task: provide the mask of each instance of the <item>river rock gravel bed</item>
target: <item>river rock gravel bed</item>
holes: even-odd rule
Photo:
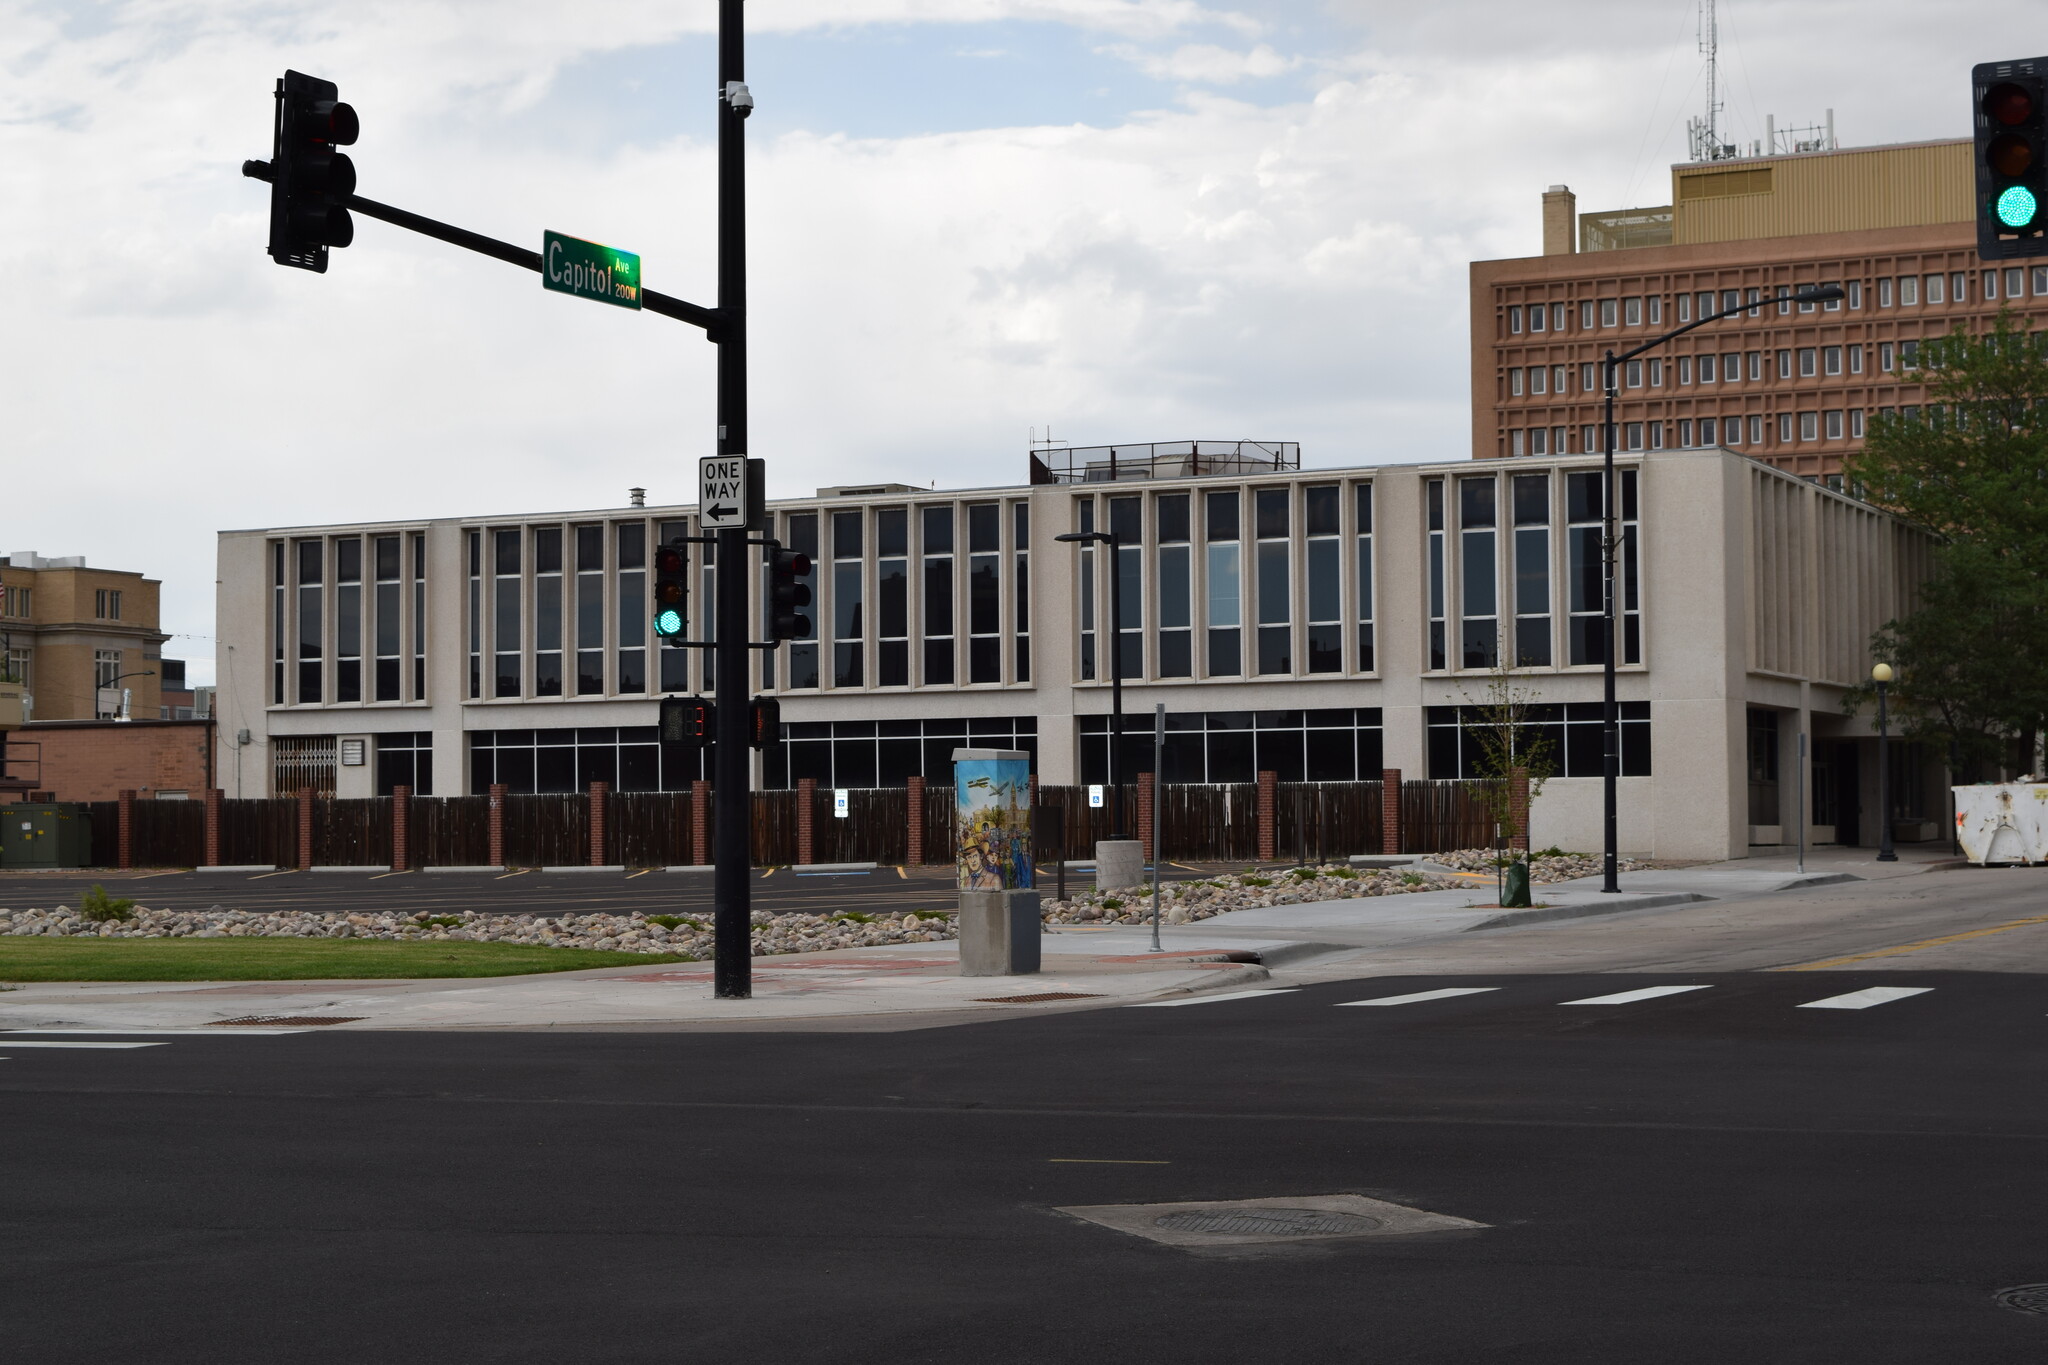
[[[88,921],[72,906],[0,910],[0,936],[43,936],[112,939],[254,937],[493,942],[709,959],[713,950],[710,918],[589,913],[546,917],[465,912],[446,915],[236,910],[217,905],[202,911],[135,908],[127,920]],[[1474,887],[1474,879],[1406,869],[1363,870],[1330,864],[1298,868],[1261,869],[1170,883],[1162,887],[1162,919],[1171,925],[1198,922],[1232,910]],[[754,915],[753,952],[760,956],[955,939],[952,917],[943,913]],[[1043,901],[1042,918],[1048,926],[1139,924],[1150,918],[1150,887],[1134,887]],[[1532,881],[1546,884],[1595,874],[1601,869],[1598,855],[1567,854],[1533,859]],[[1465,871],[1492,871],[1492,850],[1465,850],[1429,856],[1432,863]],[[1646,865],[1623,859],[1624,871]]]
[[[156,938],[279,937],[401,941],[476,941],[709,958],[712,952],[711,919],[633,914],[590,914],[544,917],[464,913],[435,916],[385,913],[247,912],[216,906],[204,911],[153,910],[137,906],[130,919],[97,923],[83,919],[73,907],[60,906],[50,909],[0,910],[0,936],[53,936],[113,939]],[[752,951],[766,955],[944,940],[955,937],[948,917],[910,913],[899,915],[755,915]]]

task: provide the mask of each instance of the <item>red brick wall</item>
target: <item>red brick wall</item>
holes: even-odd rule
[[[8,732],[11,742],[40,745],[40,790],[53,792],[58,801],[114,801],[122,789],[134,789],[140,799],[152,799],[161,791],[183,791],[196,801],[214,784],[209,765],[213,744],[212,721],[165,722],[140,720],[127,723],[103,722],[33,724]],[[10,758],[32,757],[35,751],[15,748]],[[34,768],[18,765],[25,774]]]

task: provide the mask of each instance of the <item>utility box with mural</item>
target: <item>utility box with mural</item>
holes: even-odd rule
[[[1029,755],[1019,750],[954,749],[956,803],[954,817],[961,975],[992,976],[1036,973],[1040,966],[1040,909],[1032,857],[1030,767]]]

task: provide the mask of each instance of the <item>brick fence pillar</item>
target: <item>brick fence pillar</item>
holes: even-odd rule
[[[391,866],[394,871],[408,871],[412,865],[409,811],[409,802],[412,790],[409,785],[394,785],[392,797]]]
[[[487,817],[488,845],[487,856],[490,866],[505,866],[505,807],[508,794],[508,784],[494,783],[488,787],[488,813]]]
[[[1277,772],[1264,770],[1257,773],[1257,850],[1259,861],[1273,860],[1277,855]]]
[[[1525,852],[1530,848],[1529,828],[1530,782],[1528,770],[1524,768],[1515,768],[1510,777],[1509,807],[1510,848]]]
[[[133,865],[133,813],[136,791],[132,789],[123,789],[118,792],[117,825],[117,866],[121,869],[130,869]]]
[[[204,865],[217,866],[221,863],[222,821],[224,792],[218,788],[206,790],[204,798],[204,824],[203,851]]]
[[[800,778],[797,785],[796,838],[797,847],[796,860],[801,866],[814,863],[814,828],[816,780],[812,778]]]
[[[702,865],[710,862],[710,835],[711,787],[708,781],[698,779],[691,782],[691,864]]]
[[[1154,774],[1147,772],[1137,774],[1137,814],[1138,834],[1144,856],[1148,861],[1154,859],[1156,852],[1153,846],[1153,804],[1155,799]]]
[[[922,865],[924,861],[924,829],[926,782],[923,776],[915,775],[908,778],[906,862],[910,865]]]
[[[609,784],[602,781],[594,781],[589,784],[588,797],[589,861],[591,866],[600,866],[605,864]]]
[[[300,871],[308,871],[313,866],[314,790],[309,787],[301,787],[298,792],[297,820],[298,848],[298,867]]]
[[[1401,810],[1402,774],[1399,768],[1387,768],[1382,771],[1381,816],[1381,855],[1397,855],[1403,852]]]

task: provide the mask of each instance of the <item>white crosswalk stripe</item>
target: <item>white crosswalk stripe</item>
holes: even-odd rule
[[[1933,988],[1909,987],[1872,987],[1844,994],[1804,1003],[1798,1008],[1817,1009],[1860,1010],[1931,992]]]
[[[1559,1002],[1564,1005],[1618,1005],[1711,988],[1705,985],[1670,985],[1646,987],[1607,995]]]
[[[1262,989],[1223,993],[1170,1000],[1143,1002],[1129,1006],[1134,1008],[1155,1007],[1178,1007],[1293,993],[1296,988]]]
[[[1496,991],[1499,987],[1466,987],[1462,988],[1445,988],[1409,994],[1365,1000],[1338,1002],[1339,1006],[1398,1006]]]

